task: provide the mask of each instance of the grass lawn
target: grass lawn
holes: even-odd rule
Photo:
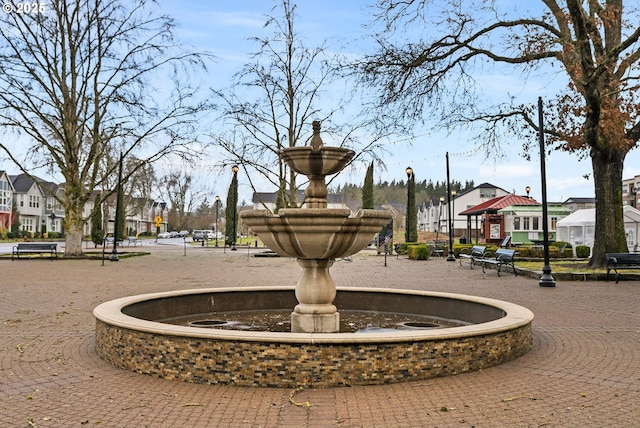
[[[595,269],[588,265],[588,261],[561,261],[551,260],[550,264],[552,271],[566,273],[578,272],[601,273],[606,273],[606,268],[601,268]],[[518,267],[534,271],[541,271],[544,264],[542,261],[516,261],[515,264]]]

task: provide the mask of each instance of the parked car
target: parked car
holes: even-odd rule
[[[183,238],[188,236],[189,235],[189,231],[187,230],[180,230],[182,231],[178,232],[178,237],[179,237]]]
[[[170,238],[170,233],[168,232],[162,232],[157,235],[158,238]]]
[[[171,238],[175,238],[179,236],[179,232],[175,231],[171,231],[170,233],[169,231],[169,237]]]
[[[194,230],[192,234],[192,238],[194,242],[215,239],[215,235],[213,231],[214,230]]]

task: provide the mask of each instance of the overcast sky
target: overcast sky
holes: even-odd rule
[[[411,145],[403,144],[393,146],[392,156],[385,158],[387,171],[376,170],[376,180],[406,180],[405,167],[412,166],[418,180],[442,181],[446,179],[445,152],[450,152],[450,171],[452,179],[461,181],[472,180],[477,184],[488,182],[508,190],[524,195],[526,185],[531,187],[531,197],[541,200],[540,152],[533,153],[529,162],[520,155],[522,143],[505,136],[504,145],[507,157],[499,160],[486,160],[483,153],[474,152],[474,146],[458,136],[435,135],[424,132]],[[165,10],[175,16],[181,28],[179,34],[197,47],[210,50],[219,58],[210,75],[212,82],[223,82],[248,61],[248,54],[256,50],[256,46],[247,41],[249,37],[262,34],[266,14],[274,14],[271,10],[276,2],[263,0],[209,1],[184,0],[176,2],[168,0],[162,3]],[[298,1],[296,26],[308,47],[326,40],[334,47],[350,46],[346,49],[365,48],[362,25],[370,20],[367,10],[373,0],[339,0],[307,1]],[[557,151],[546,157],[547,191],[549,201],[562,201],[570,197],[590,197],[594,195],[590,158],[580,161],[577,156]],[[517,76],[488,74],[477,78],[483,80],[488,93],[515,92],[522,94],[521,83]],[[554,95],[544,91],[551,89],[545,82],[532,82],[525,93],[531,97],[530,103],[536,104],[538,95],[543,98]],[[629,178],[640,173],[640,157],[635,149],[627,157],[623,178]],[[365,175],[363,171],[343,177],[346,181],[361,183]],[[226,194],[226,181],[220,191]],[[527,0],[533,5],[539,0]],[[260,189],[268,192],[275,189]]]
[[[488,182],[509,191],[524,195],[526,186],[532,187],[531,196],[541,201],[541,187],[539,153],[532,153],[530,162],[520,156],[521,142],[505,137],[504,146],[508,156],[498,161],[488,160],[460,135],[453,137],[419,131],[413,145],[399,144],[392,146],[392,155],[385,157],[387,171],[376,170],[376,181],[406,180],[405,167],[412,166],[418,180],[442,181],[446,179],[445,152],[450,152],[450,178],[463,182],[471,179],[477,184]],[[255,52],[256,46],[246,39],[253,36],[264,35],[264,24],[267,14],[278,14],[280,8],[272,12],[275,1],[263,0],[210,1],[206,0],[162,0],[160,4],[164,13],[174,16],[179,27],[177,34],[180,39],[200,49],[211,51],[217,57],[205,79],[217,88],[227,87],[232,75],[249,61],[249,54]],[[362,25],[370,19],[366,8],[374,0],[300,0],[298,4],[296,26],[307,47],[312,48],[326,40],[332,48],[350,49],[356,56],[358,48],[366,48]],[[592,173],[590,158],[580,161],[577,156],[561,152],[553,152],[546,159],[548,201],[562,201],[570,197],[590,197],[594,195],[592,179],[584,179]],[[498,94],[513,90],[531,97],[530,103],[537,103],[537,97],[553,96],[545,91],[551,89],[542,83],[529,85],[525,92],[517,87],[521,83],[514,75],[493,75],[477,76],[484,81],[488,94]],[[230,179],[230,174],[226,176],[209,175],[201,181],[212,193],[211,202],[217,194],[225,199]],[[640,174],[640,156],[636,149],[628,155],[625,164],[624,179]],[[251,192],[245,179],[239,174],[240,200],[250,201]],[[346,176],[340,180],[359,184],[364,180],[364,169]],[[0,164],[0,168],[16,174],[14,167],[6,162]],[[266,187],[258,191],[275,191]]]

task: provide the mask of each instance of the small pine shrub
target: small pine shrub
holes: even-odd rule
[[[590,247],[583,245],[580,245],[576,246],[576,254],[577,258],[588,258],[590,255]]]

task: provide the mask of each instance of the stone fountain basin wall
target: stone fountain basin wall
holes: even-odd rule
[[[186,382],[272,387],[366,385],[425,379],[482,369],[512,360],[528,352],[532,344],[531,323],[534,316],[528,309],[508,302],[472,296],[443,293],[382,289],[339,288],[334,302],[338,308],[420,314],[456,319],[475,323],[467,326],[419,331],[399,331],[391,333],[283,333],[223,330],[173,325],[153,321],[172,317],[226,311],[292,308],[297,303],[293,288],[252,287],[188,290],[132,296],[103,303],[94,310],[96,321],[96,352],[103,359],[119,367],[168,379],[178,379]]]

